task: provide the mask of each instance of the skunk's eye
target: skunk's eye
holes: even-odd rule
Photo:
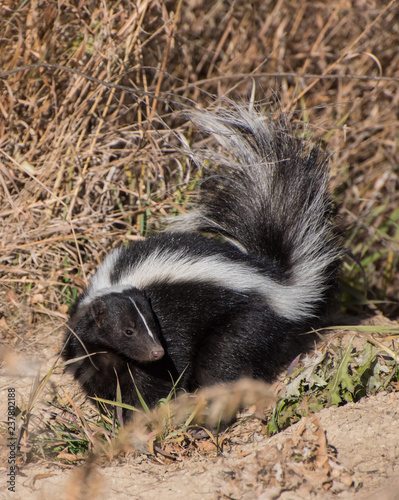
[[[134,333],[134,331],[130,329],[126,329],[125,331],[125,335],[128,336],[132,336]]]

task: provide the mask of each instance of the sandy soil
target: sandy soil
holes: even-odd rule
[[[121,498],[176,500],[185,499],[279,499],[283,500],[316,498],[365,499],[393,500],[399,498],[399,392],[387,394],[381,393],[364,399],[358,403],[336,408],[329,408],[309,417],[271,438],[265,438],[260,420],[255,417],[232,430],[221,455],[217,456],[215,448],[208,442],[199,448],[196,456],[172,462],[149,454],[126,453],[106,463],[102,460],[77,466],[66,466],[47,460],[25,464],[16,471],[15,494],[7,490],[7,461],[10,451],[2,440],[0,497],[26,500],[47,498],[72,499],[98,499]],[[44,374],[55,358],[61,341],[61,332],[44,331],[34,337],[30,346],[23,344],[18,355],[6,356],[7,367],[1,371],[1,414],[6,416],[8,388],[15,388],[19,405],[22,397],[26,401],[38,368]],[[68,392],[78,404],[84,400],[79,387],[61,368],[57,368],[50,379],[49,388],[54,384]],[[34,347],[34,356],[27,357],[28,348]]]

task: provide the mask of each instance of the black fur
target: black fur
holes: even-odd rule
[[[80,358],[87,353],[97,353],[72,364],[75,375],[90,396],[115,399],[118,378],[124,402],[137,407],[140,403],[132,380],[150,407],[168,394],[179,377],[178,388],[190,391],[202,386],[249,377],[270,380],[297,354],[299,333],[307,331],[323,317],[328,297],[335,288],[339,254],[331,221],[331,204],[328,188],[328,169],[326,159],[316,147],[308,149],[304,142],[292,136],[285,123],[272,124],[253,111],[236,110],[209,114],[193,114],[194,120],[208,132],[213,134],[231,154],[215,157],[218,166],[201,186],[199,208],[177,222],[177,232],[162,233],[118,250],[107,257],[72,310],[69,327],[73,331],[64,353],[64,359]],[[214,232],[229,239],[228,244],[203,236],[195,231]],[[147,323],[146,329],[129,301],[129,296],[135,299]],[[132,322],[138,326],[135,337],[124,334]],[[148,334],[148,328],[154,333],[155,341]],[[215,156],[207,151],[206,158]]]

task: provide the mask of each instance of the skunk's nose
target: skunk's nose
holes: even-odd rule
[[[161,359],[164,355],[165,354],[164,349],[160,348],[158,348],[151,351],[151,353],[152,359],[155,361]]]

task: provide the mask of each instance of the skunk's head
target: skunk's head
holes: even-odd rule
[[[159,328],[154,313],[146,296],[140,290],[129,288],[120,292],[110,292],[96,297],[80,306],[70,319],[70,325],[82,342],[90,344],[90,348],[97,347],[104,350],[110,349],[117,353],[122,354],[135,361],[145,363],[160,360],[164,355],[164,350],[160,341]]]

